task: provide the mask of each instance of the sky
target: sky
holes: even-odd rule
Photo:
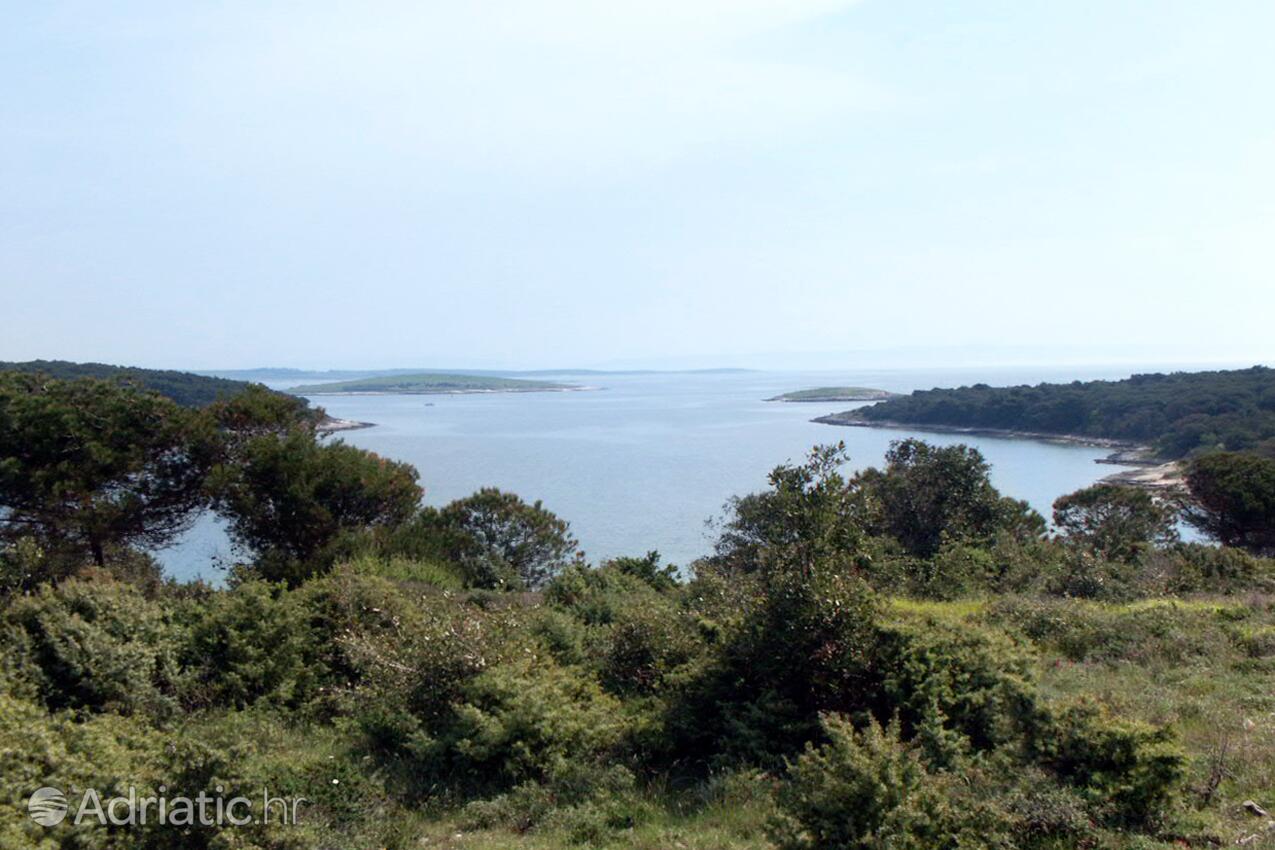
[[[964,0],[547,0],[444,2],[232,0],[216,3],[49,1],[5,4],[0,60],[0,359],[56,358],[184,368],[457,366],[507,368],[780,364],[840,369],[873,358],[1053,360],[1275,361],[1275,285],[1275,4],[1267,0]]]

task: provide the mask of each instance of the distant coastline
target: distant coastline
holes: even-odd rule
[[[794,391],[764,399],[769,402],[801,403],[882,401],[896,397],[895,393],[880,389],[863,387],[821,387],[810,389]]]
[[[1095,459],[1095,463],[1133,467],[1115,472],[1102,478],[1099,483],[1124,485],[1155,491],[1173,490],[1184,485],[1184,472],[1182,464],[1177,461],[1164,462],[1156,458],[1151,447],[1126,441],[1090,436],[1004,429],[920,424],[889,420],[869,420],[855,416],[857,410],[813,418],[812,422],[843,426],[994,437],[1110,449],[1111,453],[1105,457]]]
[[[578,385],[538,380],[518,379],[490,376],[467,375],[436,373],[423,373],[410,375],[384,376],[328,383],[310,384],[291,387],[286,392],[302,396],[333,395],[436,395],[517,392],[570,391],[585,389]]]
[[[295,394],[309,396],[379,396],[402,395],[483,395],[506,394],[596,391],[602,388],[587,386],[566,386],[560,387],[514,388],[425,389],[383,390],[342,390],[325,392],[314,389],[307,389],[303,394],[298,387],[287,391]]]
[[[878,428],[938,433],[945,433],[1032,440],[1112,449],[1124,453],[1144,451],[1146,447],[1127,441],[1092,436],[978,427],[935,424],[922,424],[893,420],[869,420],[857,415],[858,411],[847,411],[814,418],[810,420],[817,423],[844,426]]]

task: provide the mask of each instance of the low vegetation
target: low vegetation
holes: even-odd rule
[[[1275,835],[1252,811],[1275,801],[1275,562],[1271,561],[1268,477],[1240,456],[1194,466],[1200,498],[1174,502],[1103,485],[1059,499],[1052,529],[1027,506],[997,492],[976,449],[901,441],[878,467],[847,476],[844,449],[831,445],[773,471],[767,488],[727,504],[713,555],[680,571],[653,553],[587,565],[564,522],[543,506],[490,488],[439,509],[422,507],[415,469],[324,438],[272,395],[253,392],[194,411],[114,382],[61,381],[0,374],[0,846],[47,848],[714,848],[1167,848],[1269,843]],[[305,797],[299,823],[40,827],[26,816],[26,796],[44,785],[125,794],[127,789]],[[223,589],[165,581],[145,551],[203,508],[226,519],[241,554]],[[1174,532],[1181,507],[1208,534],[1242,528],[1223,545],[1180,542]]]

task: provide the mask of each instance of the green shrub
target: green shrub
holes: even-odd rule
[[[394,618],[384,629],[350,632],[339,639],[352,673],[349,705],[372,750],[392,759],[407,757],[413,764],[436,750],[438,743],[429,736],[451,723],[457,706],[465,704],[469,684],[508,655],[516,654],[519,643],[508,638],[512,622],[507,612],[487,612],[460,604],[454,599],[444,598],[421,601],[417,613],[409,619]],[[441,761],[424,767],[431,775],[446,774],[449,767]]]
[[[383,577],[411,587],[436,588],[441,590],[458,591],[463,590],[464,582],[459,570],[444,561],[411,559],[400,556],[392,556],[385,558],[365,556],[356,560],[351,566],[356,572]]]
[[[702,642],[693,625],[684,613],[669,603],[653,604],[646,600],[636,600],[634,604],[620,612],[610,627],[603,644],[600,674],[601,683],[611,692],[622,695],[651,693],[662,689],[668,676],[679,667],[689,662],[702,651]]]
[[[351,645],[382,637],[394,640],[422,618],[422,609],[393,582],[381,576],[366,573],[350,564],[336,566],[331,573],[306,584],[292,592],[296,608],[305,614],[312,642],[308,650],[327,686],[348,688],[357,685],[361,674],[360,666],[350,656]]]
[[[619,764],[606,767],[571,761],[561,761],[552,766],[543,780],[524,782],[493,798],[471,802],[463,809],[462,826],[471,829],[501,828],[522,833],[541,825],[564,831],[574,843],[599,839],[612,829],[632,825],[635,811],[641,808],[635,796],[635,776]]]
[[[1170,730],[1112,718],[1098,705],[1086,702],[1042,712],[1029,743],[1034,758],[1080,790],[1081,794],[1113,825],[1139,827],[1154,825],[1163,817],[1179,790],[1183,779],[1186,761]]]
[[[241,709],[265,697],[283,704],[303,699],[313,683],[316,672],[308,662],[307,651],[313,644],[304,613],[281,585],[250,581],[229,591],[213,594],[194,614],[180,653],[186,675],[183,685],[187,702],[195,706],[223,705]]]
[[[620,705],[578,669],[561,667],[548,659],[532,657],[498,665],[465,682],[461,696],[439,722],[425,727],[430,733],[415,740],[412,750],[425,769],[443,769],[456,781],[494,788],[507,788],[526,781],[542,781],[560,769],[563,762],[595,763],[616,746],[622,731]]]
[[[592,649],[589,644],[598,642],[597,633],[604,631],[599,627],[588,626],[565,611],[557,608],[542,606],[535,611],[529,624],[529,632],[561,665],[580,665],[586,662]]]
[[[1241,549],[1193,543],[1184,543],[1153,553],[1148,559],[1152,568],[1163,575],[1162,584],[1165,593],[1232,593],[1275,590],[1275,559],[1257,557]]]
[[[178,632],[160,604],[146,599],[137,588],[105,578],[97,580],[68,580],[56,588],[44,585],[32,596],[14,598],[3,612],[5,651],[12,665],[31,677],[41,699],[50,709],[83,709],[127,714],[145,712],[167,717],[176,710]]]
[[[643,579],[615,567],[591,568],[583,564],[576,564],[565,569],[545,587],[544,596],[545,602],[568,613],[587,625],[602,625],[611,623],[620,611],[630,608],[637,599],[645,600],[650,604],[658,604],[662,597]]]
[[[672,564],[660,566],[661,556],[657,551],[650,551],[643,557],[622,557],[611,559],[601,567],[605,570],[610,569],[639,579],[658,592],[667,593],[679,587],[678,569]]]
[[[798,751],[817,731],[820,711],[852,712],[863,708],[865,689],[870,683],[877,611],[875,596],[849,563],[828,558],[807,569],[787,564],[772,564],[750,576],[742,614],[728,614],[710,655],[689,667],[670,696],[664,719],[668,750],[680,761],[777,766],[784,757]]]
[[[928,619],[884,625],[879,629],[874,664],[880,684],[872,706],[878,717],[900,716],[906,730],[924,730],[932,741],[946,730],[960,737],[953,743],[987,751],[1019,739],[1034,713],[1036,694],[1029,654],[1003,634],[971,625],[951,628]]]
[[[1108,601],[1124,601],[1132,599],[1140,594],[1136,585],[1141,569],[1137,563],[1111,561],[1081,549],[1073,549],[1062,562],[1058,572],[1047,578],[1045,585],[1046,592],[1059,596]]]
[[[924,850],[1006,846],[1005,827],[990,810],[969,799],[954,776],[928,772],[918,748],[903,741],[897,721],[884,728],[872,720],[861,733],[844,717],[826,716],[822,722],[826,743],[816,746],[811,743],[791,767],[778,795],[780,812],[771,832],[781,850]]]
[[[69,804],[79,803],[70,790],[96,789],[103,799],[127,795],[129,786],[146,779],[147,764],[155,757],[158,746],[152,734],[138,720],[110,714],[79,718],[69,712],[47,713],[43,706],[0,692],[0,846],[11,848],[98,850],[128,850],[136,846],[128,834],[74,826],[69,820],[53,828],[40,827],[27,816],[27,797],[38,788],[49,786],[68,792]]]

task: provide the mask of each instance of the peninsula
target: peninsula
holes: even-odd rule
[[[993,388],[984,384],[956,388],[918,391],[873,405],[815,419],[826,424],[906,428],[953,433],[1024,437],[1086,443],[1120,449],[1143,447],[1144,462],[1176,460],[1214,449],[1271,451],[1275,443],[1275,370],[1255,365],[1250,369],[1166,374],[1141,374],[1117,381],[1096,381]]]
[[[896,394],[880,389],[861,387],[821,387],[785,393],[765,400],[767,401],[790,402],[837,402],[882,401],[893,398]]]

